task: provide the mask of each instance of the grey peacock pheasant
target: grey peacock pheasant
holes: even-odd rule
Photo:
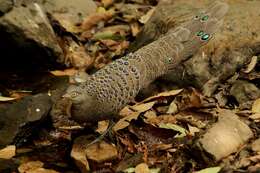
[[[175,67],[182,62],[186,60],[198,51],[200,47],[207,43],[213,36],[213,35],[221,25],[223,16],[225,15],[228,9],[228,5],[221,2],[216,2],[199,14],[194,16],[188,21],[175,29],[163,37],[148,45],[143,47],[137,51],[129,54],[109,64],[94,74],[90,76],[86,82],[78,85],[73,85],[68,88],[64,97],[68,98],[72,101],[71,114],[73,119],[79,122],[88,122],[93,120],[93,115],[95,121],[109,118],[109,116],[116,114],[133,99],[135,98],[139,91],[157,78],[174,70]]]

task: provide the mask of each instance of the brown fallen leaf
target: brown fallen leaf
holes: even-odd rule
[[[138,35],[137,34],[141,31],[141,28],[137,22],[132,23],[130,25],[132,34],[134,37]]]
[[[113,4],[114,1],[112,0],[101,0],[101,4],[102,3],[104,7],[107,7]]]
[[[171,104],[170,104],[168,109],[166,113],[169,114],[174,114],[178,112],[178,107],[174,101],[172,101]]]
[[[103,121],[99,121],[98,124],[98,129],[97,127],[96,132],[100,133],[101,134],[103,133],[108,129],[109,125],[109,120],[105,120]]]
[[[112,18],[114,14],[115,13],[111,10],[108,11],[101,7],[99,7],[96,13],[88,16],[87,17],[83,22],[82,21],[81,28],[84,32],[85,31],[89,30],[96,25],[101,21],[106,21]]]
[[[131,110],[132,109],[140,113],[145,112],[152,108],[156,102],[154,101],[152,102],[144,103],[133,105],[135,106],[131,106]]]
[[[257,63],[258,57],[257,56],[253,56],[251,59],[251,60],[247,67],[243,72],[246,73],[250,73],[255,67]]]
[[[59,70],[50,71],[50,73],[54,75],[55,76],[73,76],[74,75],[79,71],[73,68],[69,68],[71,69]]]
[[[142,164],[138,164],[135,168],[135,173],[150,173],[148,165],[145,163],[140,163]]]
[[[255,100],[252,107],[252,112],[255,113],[260,113],[260,98],[259,98]]]
[[[116,158],[118,154],[117,148],[114,145],[106,143],[107,142],[102,141],[99,143],[95,143],[87,147],[85,151],[86,151],[87,158],[97,162],[100,163],[105,161],[112,160]]]
[[[131,121],[132,120],[136,120],[140,114],[140,112],[134,112],[129,115],[121,119],[114,125],[113,130],[114,131],[116,132],[117,131],[125,128],[128,127]]]
[[[142,101],[143,102],[147,102],[153,100],[160,99],[158,98],[166,97],[175,96],[179,94],[183,91],[183,89],[179,89],[177,90],[173,90],[165,92],[160,93],[154,96],[148,98]]]
[[[58,173],[57,171],[43,168],[44,164],[42,162],[38,161],[31,161],[29,162],[28,162],[21,164],[18,168],[19,173]]]
[[[15,100],[15,98],[9,97],[0,96],[0,102],[6,102]]]
[[[88,161],[86,157],[86,153],[85,150],[88,143],[87,142],[88,139],[84,136],[80,136],[74,140],[74,143],[70,154],[73,159],[74,159],[75,163],[82,173],[86,173],[90,171],[90,169]]]
[[[155,10],[155,8],[151,8],[146,14],[142,16],[139,20],[140,23],[145,24],[150,18],[154,12]]]
[[[0,150],[0,159],[10,159],[15,156],[16,152],[16,146],[15,145],[11,145],[9,146],[8,146]]]

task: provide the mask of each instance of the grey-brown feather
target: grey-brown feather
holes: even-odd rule
[[[105,119],[112,115],[117,113],[132,100],[133,100],[140,90],[159,77],[174,69],[174,67],[184,61],[198,51],[199,48],[209,41],[207,40],[202,40],[197,34],[197,32],[202,31],[211,37],[217,30],[221,24],[222,19],[228,8],[225,3],[216,2],[216,3],[207,9],[202,15],[210,17],[205,21],[201,21],[201,18],[193,18],[179,27],[175,29],[156,41],[148,45],[143,47],[137,51],[119,59],[109,64],[91,76],[86,83],[70,86],[66,92],[65,97],[69,97],[72,101],[72,117],[77,121],[82,122]],[[93,116],[97,116],[94,119]]]

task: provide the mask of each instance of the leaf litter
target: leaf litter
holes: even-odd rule
[[[246,128],[246,124],[253,128],[255,137],[259,139],[260,107],[260,99],[254,99],[248,112],[243,113],[233,96],[227,91],[220,94],[227,99],[221,106],[218,100],[206,97],[199,91],[192,88],[176,89],[168,88],[166,92],[157,91],[158,94],[130,104],[122,110],[119,115],[122,119],[117,119],[112,129],[103,138],[92,144],[90,143],[108,130],[109,122],[100,122],[95,131],[82,130],[82,128],[75,129],[69,127],[62,129],[62,133],[54,131],[50,132],[48,128],[39,129],[41,135],[36,135],[31,144],[27,145],[30,151],[43,151],[39,153],[34,152],[26,157],[16,152],[15,146],[7,146],[0,150],[0,158],[9,160],[14,157],[22,161],[17,171],[26,173],[39,172],[61,172],[65,171],[96,172],[120,172],[183,172],[187,170],[199,173],[217,173],[223,168],[214,162],[208,164],[210,159],[216,159],[206,157],[204,152],[194,157],[194,152],[198,153],[205,149],[208,154],[211,148],[193,146],[201,144],[196,142],[201,133],[207,137],[210,142],[218,140],[220,143],[226,140],[220,137],[230,135],[233,139],[225,143],[238,143],[244,146],[239,135],[235,137],[230,134],[234,133],[226,126],[218,123],[224,121],[220,117],[229,116],[230,112],[219,113],[219,109],[236,109],[237,114],[244,116],[235,119],[239,125],[241,119],[246,122],[241,128]],[[55,70],[50,72],[55,76],[73,76],[79,72],[97,70],[119,57],[125,55],[130,43],[138,34],[143,26],[151,17],[155,8],[147,1],[128,1],[124,3],[111,0],[96,1],[99,6],[95,13],[88,16],[75,30],[76,36],[82,44],[69,40],[71,46],[67,48],[68,52],[66,62],[70,67],[64,70]],[[237,165],[242,161],[236,157],[242,151],[249,153],[246,157],[248,164],[241,165],[236,168],[247,171],[260,169],[259,162],[259,151],[253,151],[247,148],[235,149],[229,144],[230,154],[233,159],[225,158]],[[241,71],[241,77],[245,73],[251,81],[257,78],[257,56],[253,56],[246,69]],[[0,102],[14,101],[18,96],[12,97],[6,97],[0,96]],[[228,156],[222,150],[214,156]],[[226,165],[224,169],[233,169],[232,165]],[[227,84],[222,91],[217,91],[216,96],[231,84]],[[74,161],[74,168],[69,161],[72,157]],[[226,134],[222,136],[217,133],[222,130]],[[39,143],[46,144],[47,148],[41,147]],[[216,126],[224,127],[219,130]],[[239,88],[237,93],[242,93]],[[211,167],[212,163],[217,167]]]

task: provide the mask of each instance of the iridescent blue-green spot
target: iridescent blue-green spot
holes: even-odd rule
[[[201,36],[205,33],[202,31],[198,31],[196,35],[200,37]]]
[[[201,20],[202,21],[206,21],[210,18],[208,17],[210,16],[206,15],[202,17]]]
[[[210,35],[208,34],[203,34],[205,35],[201,36],[201,39],[205,41],[209,39]]]

